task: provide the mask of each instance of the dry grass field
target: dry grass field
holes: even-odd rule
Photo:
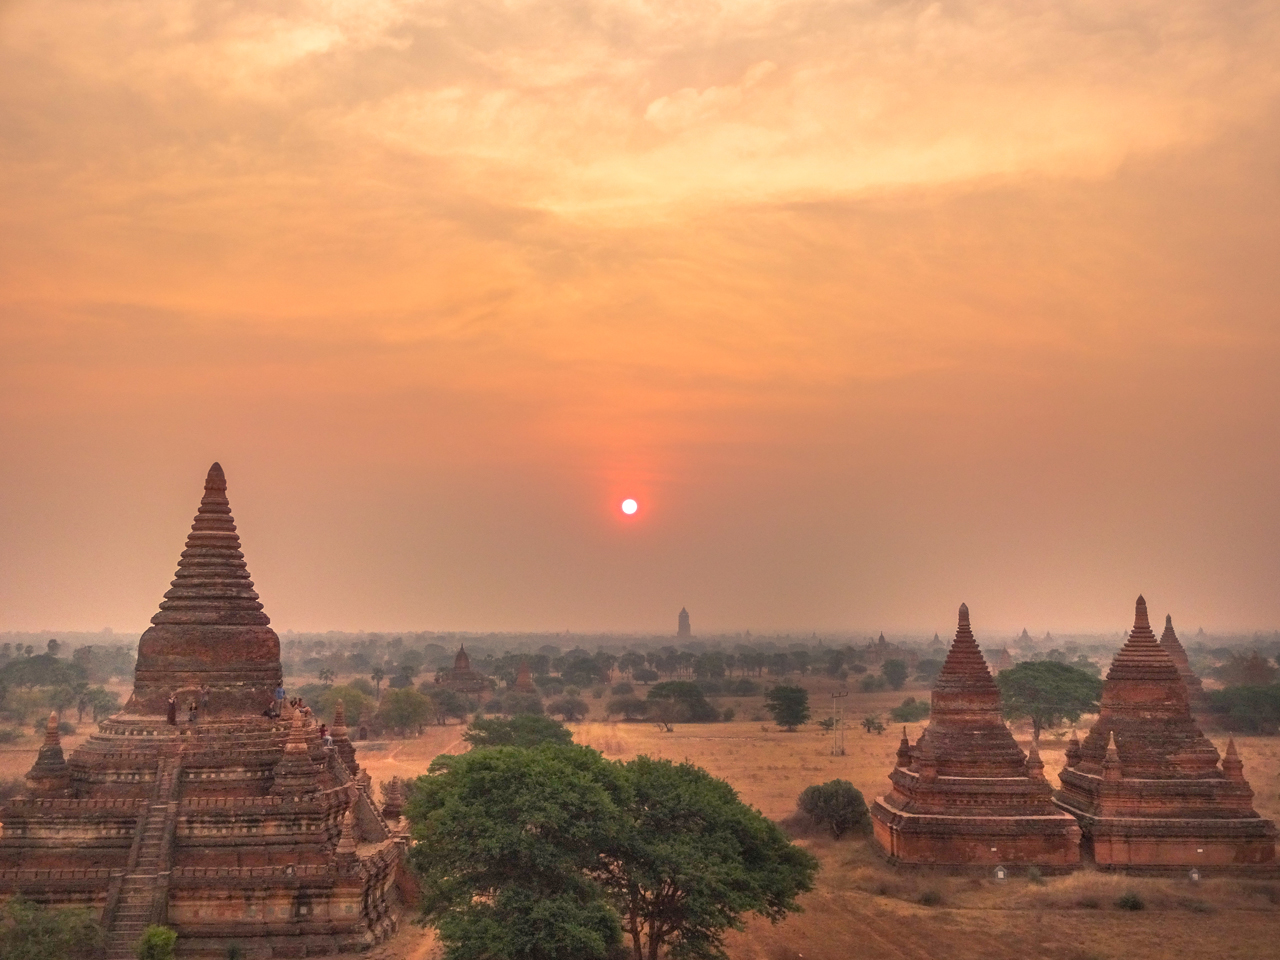
[[[1142,960],[1174,957],[1245,958],[1280,957],[1280,878],[1248,880],[1209,877],[1194,886],[1186,879],[1136,878],[1086,872],[1034,882],[1018,876],[1001,885],[989,878],[890,868],[877,858],[866,840],[807,835],[797,838],[823,863],[815,891],[801,899],[805,911],[776,926],[756,921],[729,940],[733,960],[847,960],[852,955],[871,960],[1024,960]],[[726,698],[720,705],[737,709],[735,722],[679,726],[667,733],[650,724],[605,722],[599,701],[592,701],[592,719],[572,726],[575,738],[618,760],[644,754],[695,763],[733,784],[742,798],[776,821],[793,816],[797,796],[805,786],[838,777],[849,780],[870,799],[883,791],[902,728],[893,726],[882,735],[867,734],[855,725],[867,713],[883,714],[906,695],[927,696],[926,690],[853,695],[846,700],[845,756],[831,756],[832,738],[811,725],[789,734],[757,719],[763,700]],[[436,754],[462,751],[461,726],[431,727],[420,738],[361,743],[358,758],[376,781],[422,774]],[[1280,738],[1243,738],[1237,741],[1260,813],[1280,820]],[[436,952],[431,934],[407,923],[399,936],[373,953],[371,960],[429,960]],[[24,744],[0,750],[0,777],[21,776],[33,761],[39,741],[32,736]],[[1065,741],[1046,733],[1040,748],[1050,777],[1062,766]],[[1138,913],[1115,907],[1117,897],[1134,891],[1147,907]],[[827,714],[826,690],[813,683],[815,720]],[[924,724],[910,724],[907,731],[914,740]],[[1025,748],[1029,732],[1017,731]],[[80,737],[69,737],[65,746],[74,747]]]

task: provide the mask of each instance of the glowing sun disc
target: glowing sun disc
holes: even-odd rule
[[[624,513],[628,515],[632,515],[636,513],[638,506],[636,500],[628,498],[621,503],[621,508]]]

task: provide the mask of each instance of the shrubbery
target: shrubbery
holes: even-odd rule
[[[930,714],[930,703],[925,700],[918,700],[913,697],[906,697],[901,705],[890,710],[889,715],[892,720],[897,723],[905,723],[918,722]]]
[[[810,786],[801,793],[798,802],[800,810],[807,815],[814,824],[830,829],[836,839],[851,831],[865,831],[870,822],[868,809],[863,796],[849,781],[837,779],[823,784]]]

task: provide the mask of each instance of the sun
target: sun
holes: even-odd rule
[[[638,504],[636,500],[629,498],[623,501],[621,505],[622,512],[628,515],[632,515],[636,513],[638,509]]]

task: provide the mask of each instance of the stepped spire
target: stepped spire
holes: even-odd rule
[[[226,493],[227,483],[221,466],[214,462],[206,476],[203,495],[174,578],[139,645],[134,691],[124,713],[139,716],[164,716],[170,695],[190,696],[207,688],[209,710],[202,711],[201,720],[262,714],[282,678],[278,641],[251,581]]]
[[[215,462],[208,471],[203,496],[171,587],[152,620],[152,624],[227,624],[265,626],[270,622],[253,588],[226,493],[227,485],[221,465]]]
[[[1234,781],[1244,781],[1243,768],[1243,763],[1238,754],[1233,737],[1229,737],[1227,749],[1222,761],[1223,772],[1227,779]]]
[[[1044,764],[1040,757],[1036,742],[1033,738],[1031,742],[1026,763],[1027,776],[1036,780],[1045,780],[1044,768]]]
[[[70,772],[61,747],[58,716],[56,712],[51,712],[46,722],[45,737],[34,765],[25,777],[33,794],[44,797],[68,795],[71,785]]]
[[[1136,601],[1134,626],[1125,644],[1115,658],[1107,676],[1107,680],[1125,680],[1164,681],[1178,676],[1178,669],[1169,655],[1157,641],[1150,627],[1145,599],[1140,595]]]
[[[1165,627],[1159,642],[1160,647],[1166,652],[1174,663],[1187,688],[1188,698],[1193,710],[1202,707],[1206,700],[1201,679],[1195,674],[1190,665],[1188,657],[1178,638],[1173,626],[1171,615],[1166,615]]]
[[[931,711],[927,737],[932,742],[940,775],[1023,777],[1025,757],[1004,722],[999,691],[973,634],[967,606],[962,604],[959,609],[956,634],[931,694]]]

